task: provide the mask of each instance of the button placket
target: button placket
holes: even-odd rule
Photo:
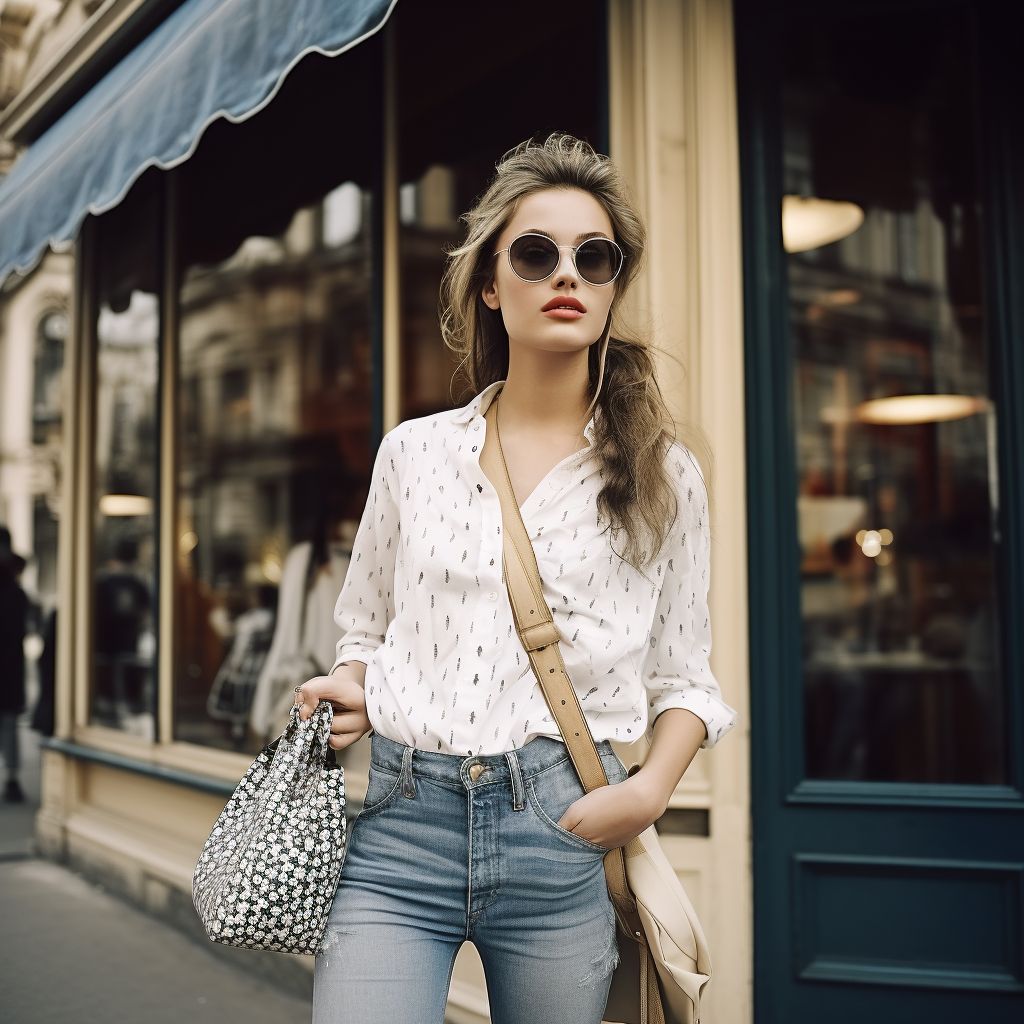
[[[485,546],[481,546],[479,554],[479,563],[478,568],[479,578],[484,582],[489,570],[493,570],[495,563],[495,559],[493,555],[488,558]],[[496,498],[494,503],[497,507],[493,524],[489,522],[486,509],[483,513],[483,521],[485,533],[494,530],[497,525],[501,523],[500,503]],[[494,590],[482,591],[482,597],[490,603],[496,602],[498,598],[498,592]],[[487,478],[479,464],[479,454],[475,460],[470,462],[485,480]],[[477,416],[473,426],[474,431],[478,431],[485,422],[482,416]],[[485,490],[484,483],[479,481],[475,485],[478,494],[483,494]],[[501,550],[500,535],[497,535],[497,546],[499,559]],[[475,454],[480,446],[474,445],[471,449]]]

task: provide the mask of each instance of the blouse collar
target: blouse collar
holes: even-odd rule
[[[505,379],[495,381],[486,387],[468,403],[454,411],[452,419],[454,423],[463,424],[468,423],[478,416],[483,416],[505,381]],[[584,429],[584,434],[593,445],[594,433],[597,419],[601,414],[600,405],[595,405],[594,412]]]

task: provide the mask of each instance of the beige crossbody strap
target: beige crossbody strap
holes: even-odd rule
[[[501,449],[496,423],[496,400],[492,400],[485,415],[488,442],[493,435],[495,445],[485,444],[480,464],[498,492],[503,516],[503,563],[512,609],[520,637],[586,792],[609,783],[595,743],[565,668],[558,642],[561,637],[544,598],[535,553],[521,516]],[[627,933],[636,941],[644,942],[642,925],[626,877],[623,847],[611,849],[604,859],[610,897]]]

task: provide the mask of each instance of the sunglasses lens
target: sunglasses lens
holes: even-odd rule
[[[553,241],[537,235],[526,235],[515,239],[511,245],[509,253],[514,272],[526,281],[540,281],[552,273],[558,263],[558,250]]]
[[[576,266],[581,277],[589,283],[599,285],[610,283],[617,275],[622,262],[621,251],[608,239],[595,238],[585,241],[576,252]]]
[[[514,271],[522,279],[533,282],[544,280],[555,270],[559,261],[559,249],[553,241],[543,236],[530,234],[517,237],[511,244],[509,254]],[[575,262],[579,275],[589,283],[597,285],[607,284],[614,280],[622,264],[622,254],[618,247],[608,239],[594,238],[583,242],[576,252]]]

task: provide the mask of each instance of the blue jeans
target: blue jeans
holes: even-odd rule
[[[563,742],[537,736],[520,748],[495,755],[463,756],[414,748],[375,733],[371,737],[370,772],[364,808],[349,825],[348,846],[321,953],[315,959],[312,1024],[443,1024],[453,965],[461,945],[468,940],[477,948],[484,968],[492,1024],[600,1024],[618,957],[615,919],[602,862],[608,850],[557,825],[557,820],[585,792]],[[607,740],[596,744],[611,785],[623,781],[628,773]]]

